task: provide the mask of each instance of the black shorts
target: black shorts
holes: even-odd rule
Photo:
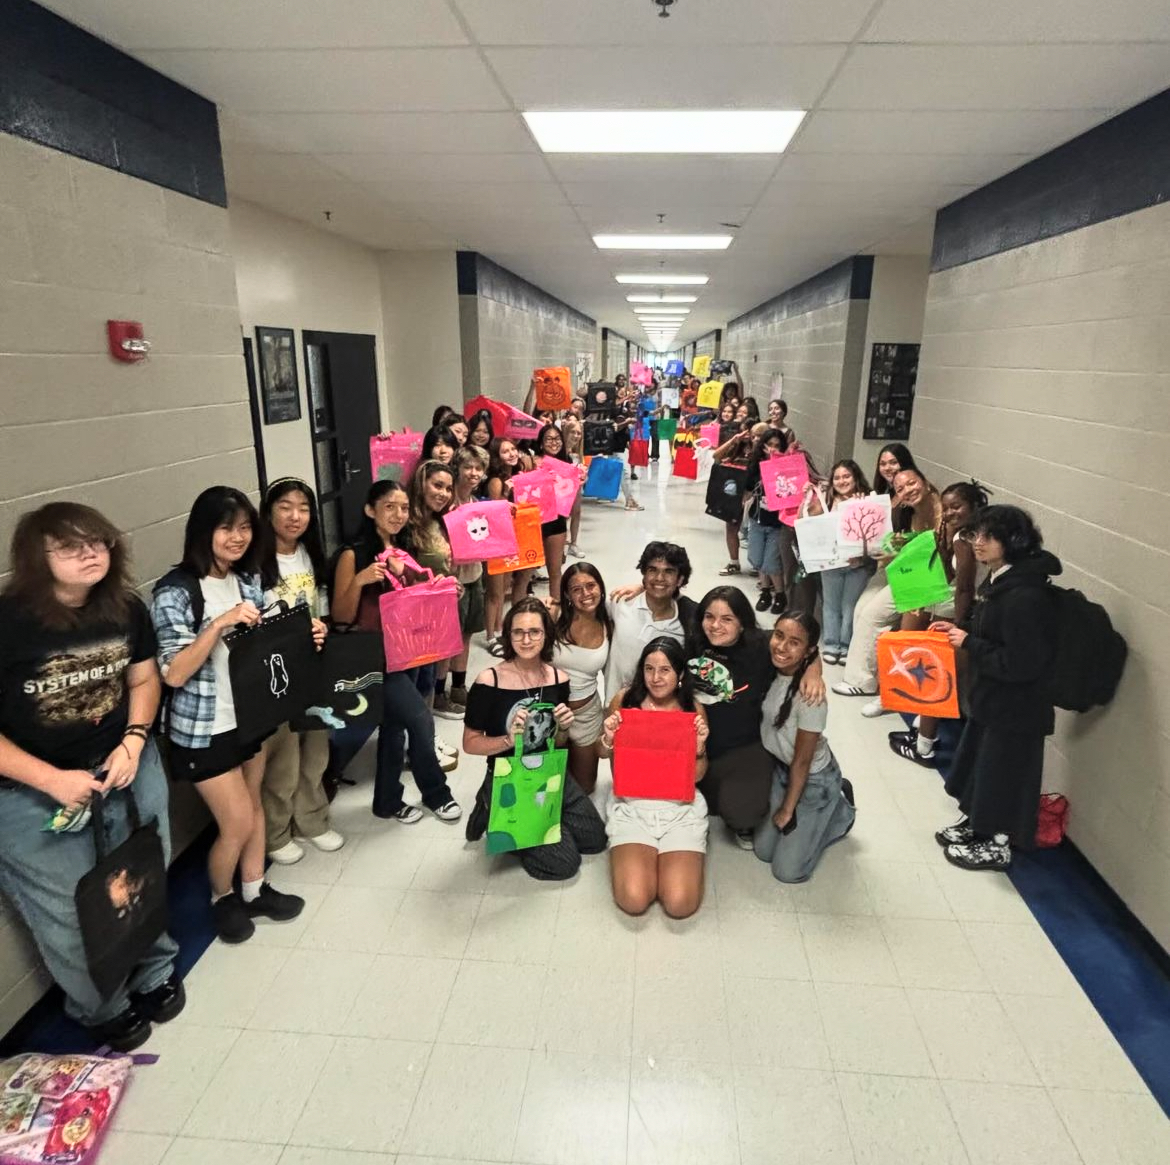
[[[543,540],[553,536],[567,534],[567,520],[564,516],[559,516],[551,522],[541,524],[541,536]]]
[[[211,736],[208,747],[195,749],[185,747],[171,741],[167,750],[167,768],[172,779],[197,783],[221,775],[238,767],[258,754],[266,737],[245,743],[240,740],[236,729]]]

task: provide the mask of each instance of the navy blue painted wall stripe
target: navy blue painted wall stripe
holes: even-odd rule
[[[817,274],[730,321],[726,330],[729,337],[733,330],[762,326],[798,316],[849,299],[869,300],[872,284],[873,256],[853,256]]]
[[[227,206],[216,105],[29,0],[4,0],[0,7],[0,130],[220,206]]]
[[[1170,93],[1169,89],[941,209],[937,215],[931,269],[940,271],[1159,204],[1170,197]]]
[[[471,251],[460,251],[456,253],[458,295],[480,295],[541,316],[559,318],[570,326],[593,329],[597,326],[595,320],[479,253]]]

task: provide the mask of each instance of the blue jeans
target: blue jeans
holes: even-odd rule
[[[844,656],[848,652],[852,636],[854,608],[870,577],[870,571],[867,565],[821,571],[822,597],[823,634],[824,652]]]
[[[748,562],[767,576],[782,577],[783,573],[782,542],[783,533],[781,527],[767,526],[753,520],[748,537]]]
[[[127,1007],[129,992],[147,992],[163,985],[173,973],[178,945],[164,932],[125,983],[107,1000],[102,999],[89,975],[73,896],[78,882],[95,864],[94,835],[89,826],[77,834],[43,832],[41,828],[56,805],[49,797],[20,783],[0,787],[0,888],[28,927],[49,973],[65,993],[65,1013],[82,1024],[97,1025],[113,1019]],[[169,863],[171,854],[167,783],[153,739],[144,747],[133,789],[143,823],[157,818],[165,859]],[[116,793],[109,798],[105,812],[111,848],[123,842],[130,833],[124,794]]]
[[[756,856],[770,865],[774,877],[784,883],[802,883],[810,878],[825,849],[848,834],[854,824],[856,812],[844,795],[841,771],[834,758],[826,767],[815,773],[810,773],[795,810],[796,826],[788,835],[782,835],[773,822],[773,816],[784,800],[788,787],[789,767],[778,761],[774,771],[768,814],[755,830],[753,845]]]

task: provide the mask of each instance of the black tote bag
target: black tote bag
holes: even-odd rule
[[[724,521],[736,521],[743,517],[743,495],[746,479],[746,470],[744,466],[731,463],[717,463],[712,468],[705,499],[707,514]]]
[[[600,422],[586,421],[584,425],[584,436],[583,445],[585,456],[609,455],[614,449],[616,435],[613,424],[609,422]]]
[[[612,416],[616,408],[617,402],[617,390],[615,384],[608,382],[594,382],[588,384],[586,390],[586,415]]]
[[[318,653],[309,702],[303,713],[293,718],[289,723],[294,731],[338,730],[352,726],[375,728],[381,723],[383,714],[382,689],[385,659],[382,633],[358,629],[346,624],[335,624],[331,628],[322,651]]]
[[[89,974],[103,999],[107,999],[122,985],[167,928],[167,874],[157,820],[142,825],[131,787],[124,790],[131,834],[113,850],[109,849],[103,797],[96,795],[91,802],[96,865],[78,881],[74,896]]]
[[[302,605],[265,618],[255,626],[238,629],[224,636],[223,641],[229,648],[229,671],[239,737],[244,742],[258,740],[303,713],[311,699],[317,664],[317,654],[312,635],[312,619],[308,606]]]

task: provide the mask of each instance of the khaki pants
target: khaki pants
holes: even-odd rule
[[[292,840],[293,832],[307,839],[318,836],[330,829],[328,801],[322,786],[322,777],[329,758],[329,735],[327,731],[292,732],[286,723],[265,743],[266,764],[261,792],[266,824],[266,848],[270,854]]]
[[[897,628],[901,618],[894,604],[893,597],[886,579],[886,572],[879,569],[866,586],[854,608],[852,636],[849,646],[843,681],[862,689],[867,693],[876,694],[878,690],[877,663],[877,639],[882,632]]]

